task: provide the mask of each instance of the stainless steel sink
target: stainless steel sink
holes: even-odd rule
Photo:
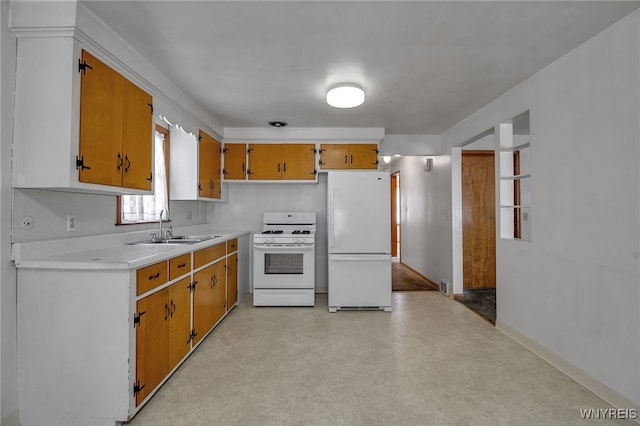
[[[196,236],[174,236],[170,238],[166,239],[156,240],[143,240],[143,241],[127,243],[127,245],[176,245],[193,244],[218,238],[223,237],[220,235],[200,235]]]

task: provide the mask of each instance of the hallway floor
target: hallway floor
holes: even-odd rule
[[[341,311],[332,314],[327,312],[327,295],[317,295],[315,308],[254,308],[248,300],[237,306],[158,392],[129,424],[134,425],[440,425],[584,425],[579,409],[610,408],[604,401],[504,335],[464,306],[434,291],[393,293],[393,312],[371,311]],[[589,420],[590,425],[606,423],[600,420]]]
[[[496,288],[483,288],[481,289],[464,289],[463,291],[464,297],[458,300],[460,302],[494,325],[496,321]]]

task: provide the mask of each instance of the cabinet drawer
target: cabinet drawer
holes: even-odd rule
[[[219,258],[225,256],[226,252],[226,243],[222,243],[203,249],[194,252],[194,268],[198,268]]]
[[[163,261],[137,270],[137,274],[136,278],[137,282],[137,295],[142,294],[154,288],[167,282],[167,261]]]
[[[227,253],[231,253],[235,251],[237,251],[237,238],[235,238],[228,241],[227,242]]]
[[[169,280],[172,280],[190,271],[191,269],[191,253],[188,253],[181,256],[173,258],[169,260]]]

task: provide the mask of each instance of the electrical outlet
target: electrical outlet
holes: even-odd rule
[[[76,231],[76,227],[77,223],[76,219],[76,215],[67,215],[67,232],[72,232]]]
[[[27,230],[32,230],[35,225],[35,220],[33,217],[29,216],[24,216],[21,220],[21,225],[22,229]]]

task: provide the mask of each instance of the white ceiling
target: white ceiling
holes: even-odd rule
[[[225,127],[266,127],[268,121],[283,120],[293,127],[385,127],[388,134],[440,134],[481,107],[637,8],[639,1],[531,1],[408,1],[277,1],[91,1],[85,3],[94,13],[205,109]],[[343,82],[359,83],[366,91],[365,105],[352,109],[335,109],[325,103],[325,92],[330,85]]]

